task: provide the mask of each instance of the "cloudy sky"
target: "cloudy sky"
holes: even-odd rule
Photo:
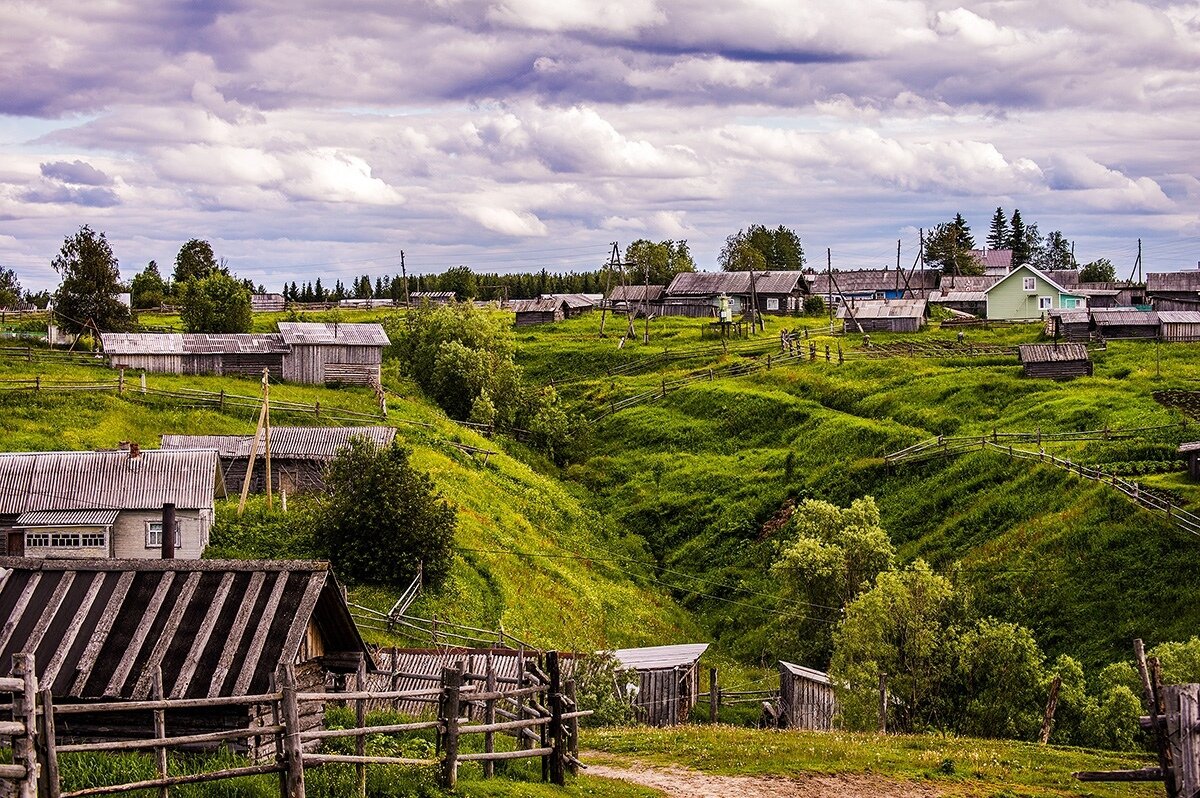
[[[0,265],[15,267],[27,287],[53,287],[49,260],[81,223],[106,232],[128,278],[152,259],[169,265],[185,239],[205,237],[239,274],[277,289],[285,281],[398,272],[400,249],[414,271],[438,271],[461,262],[482,270],[583,269],[602,263],[613,240],[687,238],[701,268],[713,268],[723,238],[749,223],[786,224],[800,233],[810,260],[823,264],[827,247],[840,268],[894,263],[897,238],[907,266],[915,255],[917,230],[963,212],[981,238],[997,205],[1073,239],[1081,261],[1106,256],[1127,271],[1142,237],[1148,270],[1195,268],[1200,249],[1200,3],[1003,0],[969,3],[904,0],[426,0],[238,0],[199,2],[3,0],[0,17]]]

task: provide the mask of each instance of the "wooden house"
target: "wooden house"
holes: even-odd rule
[[[974,275],[946,275],[941,277],[938,290],[929,292],[929,302],[940,307],[982,318],[986,316],[987,308],[986,290],[1000,280],[1000,276]]]
[[[560,294],[541,294],[539,300],[557,300],[561,299],[564,303],[564,314],[567,319],[577,317],[594,309],[603,299],[603,295],[594,295],[574,293],[564,293]]]
[[[1187,468],[1189,477],[1194,481],[1200,481],[1200,441],[1186,442],[1180,445],[1177,450],[1180,454],[1184,455],[1187,461]]]
[[[1157,312],[1161,340],[1167,342],[1195,342],[1200,341],[1200,309],[1184,311],[1161,311]]]
[[[1073,342],[1090,340],[1091,332],[1091,319],[1087,310],[1072,310],[1054,309],[1047,314],[1044,330],[1046,336],[1058,340]]]
[[[390,342],[381,325],[374,323],[346,323],[278,322],[279,333],[289,349],[284,361],[283,378],[290,381],[312,384],[339,383],[371,385],[379,382],[383,350]]]
[[[214,497],[226,495],[215,450],[141,450],[134,444],[126,451],[9,453],[0,455],[0,541],[5,555],[32,558],[107,558],[130,559],[159,558],[162,552],[163,504],[176,505],[175,551],[182,557],[199,558],[207,544],[214,517]]]
[[[369,653],[356,627],[340,587],[327,563],[296,561],[143,560],[36,560],[0,557],[0,602],[8,621],[0,638],[0,676],[10,675],[13,653],[34,653],[38,682],[53,693],[55,704],[145,700],[150,697],[155,672],[161,670],[164,696],[171,698],[204,699],[263,694],[272,690],[272,678],[283,664],[294,663],[302,692],[324,692],[327,673],[353,672]],[[263,708],[225,705],[172,710],[165,718],[169,734],[196,733],[270,723]],[[151,737],[151,713],[130,711],[115,725],[111,715],[68,714],[57,720],[58,739]],[[323,702],[301,704],[301,725],[305,730],[322,724]]]
[[[252,312],[280,312],[286,310],[286,301],[284,295],[280,293],[255,293],[251,295],[251,308]]]
[[[1093,366],[1086,345],[1079,343],[1062,343],[1060,344],[1023,344],[1018,347],[1018,360],[1023,366],[1025,376],[1061,380],[1084,376],[1090,376],[1093,372]]]
[[[197,333],[175,334],[153,333],[101,333],[101,345],[111,367],[162,373],[260,376],[265,367],[277,380],[284,377],[284,360],[290,350],[280,334],[213,334]]]
[[[637,692],[631,699],[638,721],[653,726],[671,726],[686,722],[696,704],[699,691],[699,660],[709,645],[702,643],[623,649],[612,652],[619,671],[635,673],[638,681]]]
[[[807,288],[802,271],[754,271],[736,271],[732,272],[686,272],[677,274],[666,289],[664,305],[680,304],[716,307],[722,294],[729,297],[733,314],[747,314],[752,307],[753,297],[757,296],[759,313],[781,315],[801,311]]]
[[[566,303],[560,299],[530,299],[526,300],[511,300],[508,308],[515,313],[515,323],[518,327],[562,321],[566,315]]]
[[[328,463],[355,437],[365,438],[381,449],[391,446],[396,432],[393,427],[371,426],[367,427],[272,427],[270,440],[273,489],[291,493],[325,490],[325,474]],[[254,474],[249,487],[252,493],[265,493],[265,440],[260,436],[256,442],[255,435],[167,435],[161,437],[161,449],[215,449],[220,459],[227,493],[233,495],[241,492],[251,452],[257,449]]]
[[[1146,278],[1146,297],[1156,311],[1177,311],[1200,310],[1200,269],[1166,273],[1147,273]]]
[[[625,312],[629,310],[630,305],[640,308],[649,305],[653,313],[653,307],[661,304],[664,299],[666,287],[661,285],[630,285],[614,287],[607,300],[608,306],[613,310],[619,312]]]
[[[852,300],[841,305],[837,310],[837,317],[843,320],[843,332],[861,332],[865,333],[880,332],[914,333],[920,330],[925,324],[927,312],[927,302],[923,299],[914,299],[906,300],[868,300],[862,301]]]
[[[927,298],[938,288],[938,273],[933,271],[885,269],[833,270],[832,276],[827,272],[812,272],[805,275],[808,293],[822,297],[826,304],[839,305],[849,300],[902,299]]]
[[[821,731],[832,730],[837,711],[837,703],[832,685],[827,673],[779,660],[780,683],[779,722],[782,728]]]
[[[1051,276],[1027,264],[1015,268],[985,291],[987,300],[986,317],[990,320],[1040,320],[1052,309],[1082,309],[1086,307],[1086,299],[1055,281]]]
[[[970,256],[982,265],[985,275],[995,277],[1002,277],[1008,274],[1012,269],[1013,250],[1009,249],[985,249],[983,250],[970,250]]]
[[[1132,308],[1115,308],[1113,309],[1093,309],[1090,313],[1094,330],[1104,339],[1156,339],[1160,332],[1159,315],[1153,311],[1143,311]]]

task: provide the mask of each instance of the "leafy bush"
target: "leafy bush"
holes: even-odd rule
[[[803,306],[804,314],[812,316],[819,316],[825,314],[825,300],[819,295],[815,294],[811,294],[804,299]]]

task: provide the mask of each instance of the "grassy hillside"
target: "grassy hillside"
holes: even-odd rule
[[[1115,342],[1096,356],[1096,376],[1067,383],[1025,379],[1013,357],[860,360],[861,336],[831,339],[823,320],[772,319],[762,342],[777,347],[779,326],[808,326],[822,357],[745,376],[696,382],[595,424],[591,457],[568,471],[626,526],[643,534],[664,565],[711,581],[687,583],[681,597],[728,646],[744,658],[770,660],[789,650],[767,571],[775,543],[761,536],[762,525],[789,499],[813,497],[845,504],[864,493],[876,496],[887,528],[906,559],[919,557],[975,586],[983,610],[1030,626],[1049,653],[1069,652],[1094,665],[1126,657],[1133,635],[1156,641],[1190,637],[1200,619],[1199,591],[1183,578],[1200,542],[1101,486],[1057,470],[981,451],[923,464],[884,467],[882,455],[938,435],[989,435],[994,431],[1067,431],[1176,424],[1183,416],[1154,402],[1153,390],[1195,387],[1200,375],[1197,344],[1163,345],[1157,355],[1154,343]],[[523,363],[535,374],[559,380],[560,391],[583,409],[599,410],[611,400],[656,388],[664,380],[746,360],[737,354],[654,362],[664,345],[678,351],[710,345],[700,337],[704,322],[676,319],[659,320],[663,333],[649,346],[633,343],[618,351],[615,338],[599,339],[595,316],[534,333],[522,345]],[[1200,432],[1177,427],[1122,440],[1042,444],[1047,452],[1093,465],[1170,460],[1176,445]],[[1179,472],[1133,477],[1188,504],[1200,500],[1200,491]],[[967,331],[969,344],[1038,341],[1041,331],[1032,325]],[[606,376],[606,370],[642,357],[650,368],[634,376]],[[953,341],[956,333],[935,327],[910,339]],[[717,602],[699,593],[718,593],[739,603]],[[826,342],[834,348],[834,362],[823,360]],[[849,357],[840,365],[835,357],[839,343]],[[876,347],[897,338],[873,334]]]
[[[501,449],[503,442],[487,440],[453,423],[419,396],[414,387],[388,372],[384,378],[391,393],[388,422],[397,426],[399,438],[413,450],[413,463],[431,474],[442,493],[458,508],[458,548],[451,584],[443,595],[423,597],[416,610],[487,628],[499,627],[534,644],[584,650],[620,644],[678,642],[696,635],[689,620],[641,563],[649,558],[640,539],[625,535],[580,501],[578,491],[541,474]],[[129,378],[132,389],[118,397],[115,393],[6,391],[4,381],[40,377],[48,382],[113,380],[117,374],[99,366],[0,360],[0,411],[4,419],[0,445],[6,450],[114,448],[122,439],[153,447],[162,433],[216,434],[253,432],[257,411],[251,408],[199,408],[136,392],[136,377]],[[377,410],[371,391],[280,384],[272,389],[273,401],[320,402],[324,417],[338,408],[366,412]],[[258,393],[257,381],[231,378],[150,375],[149,387],[174,390],[186,388],[250,395]],[[403,586],[354,589],[358,600],[386,610]],[[498,451],[487,463],[448,444],[453,441]],[[310,415],[273,414],[275,425],[320,423]]]

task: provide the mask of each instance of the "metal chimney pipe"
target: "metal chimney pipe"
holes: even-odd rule
[[[174,503],[163,503],[162,515],[161,556],[164,560],[175,559],[175,541],[176,507]]]

